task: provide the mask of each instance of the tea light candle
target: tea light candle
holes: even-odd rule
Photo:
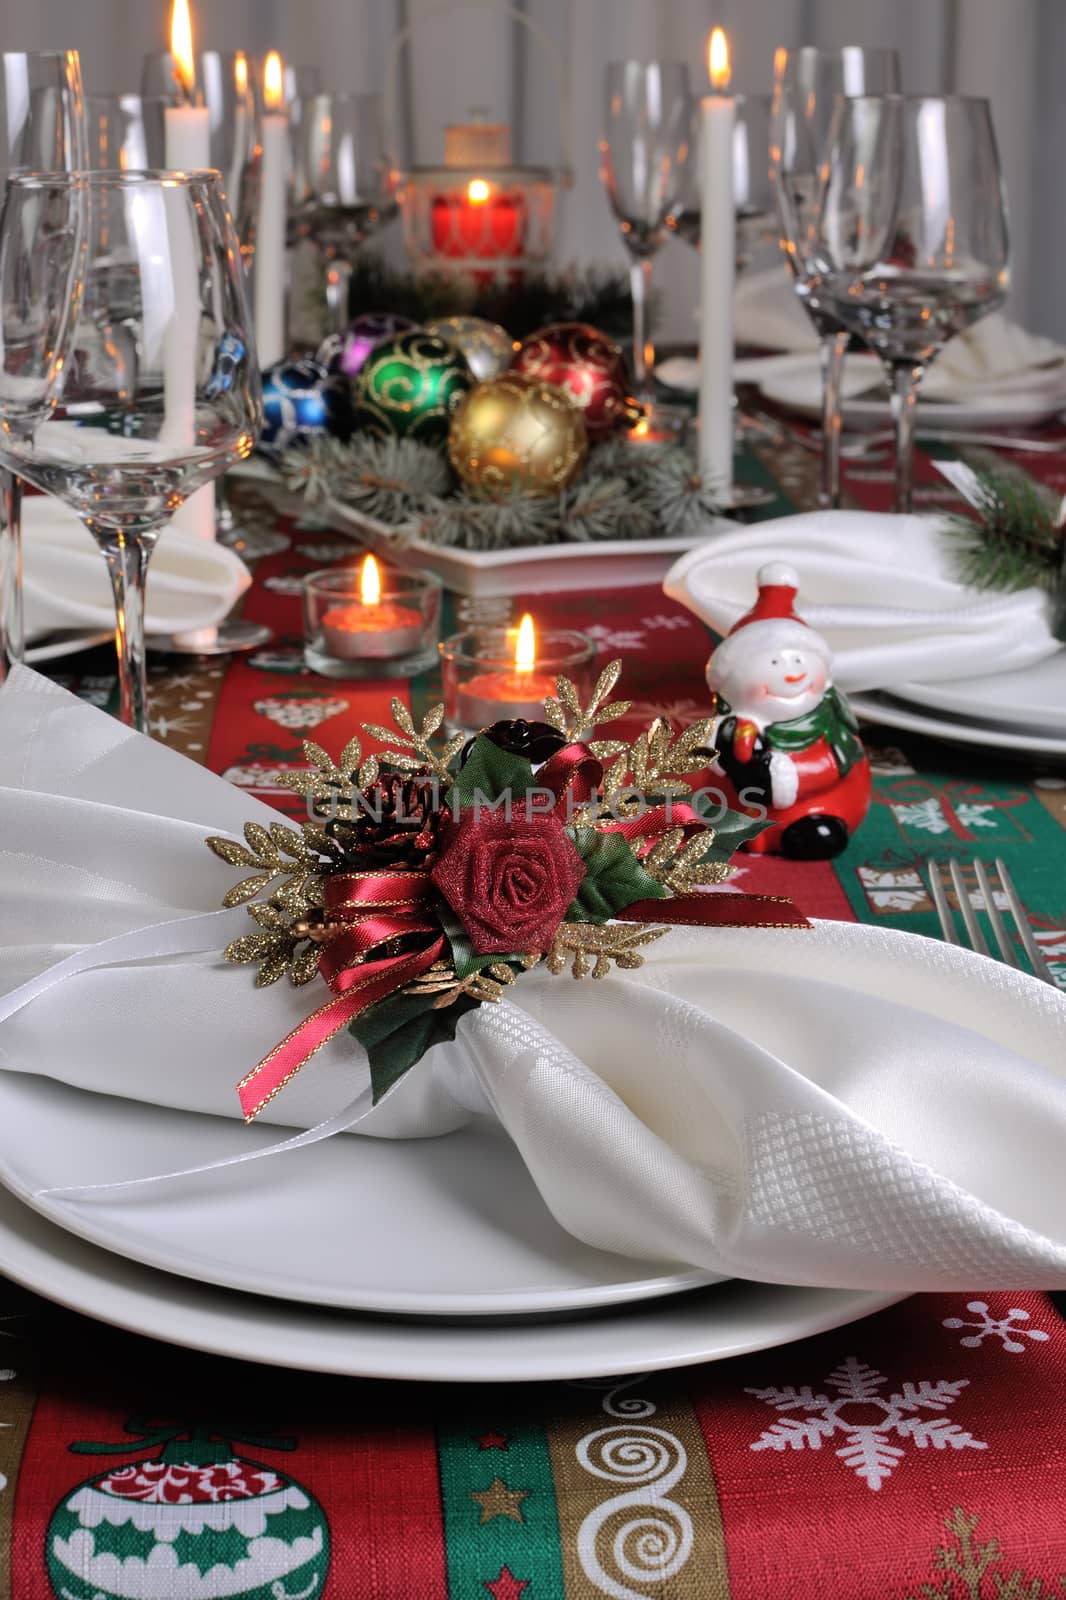
[[[525,614],[517,633],[513,670],[498,669],[475,674],[458,688],[458,718],[467,727],[484,727],[500,720],[543,720],[543,699],[555,695],[555,678],[549,673],[536,671],[536,642],[532,615]]]
[[[341,660],[385,660],[406,655],[419,648],[424,619],[418,610],[381,599],[381,580],[378,564],[373,555],[366,555],[360,571],[360,600],[333,606],[323,613],[320,620],[325,646],[330,655]]]

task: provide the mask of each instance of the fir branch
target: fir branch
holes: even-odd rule
[[[1056,637],[1066,641],[1066,533],[1061,523],[1061,500],[1019,468],[982,455],[966,459],[975,476],[978,519],[958,518],[952,522],[960,581],[975,588],[1014,591],[1031,586],[1044,588],[1054,600],[1053,629]]]

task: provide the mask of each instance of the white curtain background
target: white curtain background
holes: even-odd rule
[[[1060,90],[1066,63],[1065,0],[518,0],[518,7],[543,26],[563,58],[572,110],[575,187],[563,198],[556,259],[625,263],[624,253],[598,181],[597,154],[604,63],[628,57],[686,61],[694,89],[705,86],[704,50],[709,29],[718,22],[728,30],[733,50],[735,87],[752,93],[768,91],[774,47],[783,44],[892,44],[901,51],[905,87],[916,92],[952,91],[990,96],[1006,175],[1013,239],[1012,314],[1028,326],[1066,340],[1066,296],[1060,288],[1066,251],[1062,166],[1066,132],[1066,98]],[[445,124],[465,120],[472,107],[515,125],[518,156],[555,165],[561,160],[558,113],[548,71],[524,28],[484,9],[456,9],[446,20],[424,20],[400,78],[402,138],[423,162],[440,159]],[[254,52],[278,47],[289,62],[318,64],[328,89],[380,90],[392,40],[400,27],[436,9],[435,0],[191,0],[198,46]],[[0,38],[5,49],[79,48],[88,88],[102,91],[137,89],[145,52],[165,46],[171,0],[0,0]],[[691,338],[697,285],[694,255],[681,242],[670,240],[655,269],[665,308],[664,336]]]

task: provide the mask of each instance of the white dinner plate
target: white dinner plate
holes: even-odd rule
[[[919,393],[917,426],[952,428],[1022,428],[1042,423],[1066,407],[1066,361],[1058,374],[1042,370],[1034,374],[1032,388],[1023,387],[1016,379],[1010,386],[977,388],[964,401],[941,400]],[[759,392],[770,402],[814,422],[821,421],[821,375],[818,355],[789,361],[788,365],[777,361],[758,378]],[[882,370],[878,359],[871,356],[848,357],[842,388],[842,415],[845,428],[859,430],[891,425],[888,395],[871,397],[866,393],[881,381]]]
[[[49,1223],[0,1188],[0,1274],[64,1306],[130,1332],[226,1357],[345,1376],[465,1383],[560,1381],[681,1367],[772,1348],[854,1322],[904,1298],[898,1293],[797,1288],[731,1283],[627,1310],[560,1322],[455,1325],[366,1317],[239,1294],[164,1274],[99,1249]]]
[[[1066,760],[1066,736],[1046,736],[1020,728],[1011,729],[965,720],[961,717],[918,710],[885,694],[848,694],[849,703],[858,717],[870,723],[916,733],[950,743],[1040,758],[1058,763]]]
[[[74,1205],[50,1199],[33,1202],[51,1218],[94,1242],[154,1267],[226,1287],[310,1303],[395,1315],[466,1316],[574,1312],[674,1293],[718,1281],[713,1275],[672,1264],[638,1261],[587,1247],[558,1225],[547,1209],[514,1144],[497,1123],[484,1119],[444,1138],[398,1141],[342,1136],[263,1161],[240,1165],[193,1183],[174,1182],[110,1200]],[[165,1173],[277,1142],[278,1129],[247,1128],[228,1118],[169,1110],[80,1090],[35,1076],[0,1072],[0,1179],[24,1201],[43,1186],[90,1184],[143,1173]]]
[[[1066,738],[1066,653],[1065,649],[1023,669],[961,680],[925,684],[909,683],[894,686],[891,692],[894,699],[924,710],[1053,738]]]

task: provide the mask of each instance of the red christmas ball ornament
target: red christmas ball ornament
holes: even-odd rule
[[[523,340],[512,365],[512,370],[536,378],[562,389],[583,414],[590,442],[600,442],[621,426],[631,427],[642,415],[642,407],[628,396],[629,380],[625,359],[619,346],[588,323],[573,322],[551,324]]]

